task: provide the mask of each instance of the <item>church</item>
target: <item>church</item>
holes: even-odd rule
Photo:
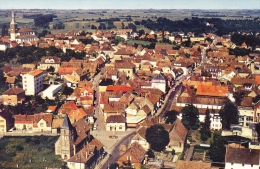
[[[18,28],[17,24],[15,20],[15,15],[13,11],[12,12],[12,17],[10,25],[10,39],[11,41],[15,41],[19,44],[21,45],[25,42],[35,41],[38,40],[37,36],[35,34],[34,30],[30,28],[27,27],[23,28]]]

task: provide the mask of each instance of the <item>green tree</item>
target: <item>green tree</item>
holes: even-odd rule
[[[59,22],[53,25],[53,29],[64,29],[65,27],[65,25],[61,22]]]
[[[211,124],[210,116],[210,112],[208,108],[207,107],[205,114],[205,121],[203,125],[203,128],[206,129],[210,130],[210,122]]]
[[[67,96],[72,94],[74,90],[72,88],[65,86],[63,90],[63,93],[61,93]]]
[[[230,124],[238,124],[239,114],[237,107],[230,101],[227,101],[224,106],[220,111],[221,120],[222,124],[222,129],[228,129],[229,131],[230,127]]]
[[[155,157],[154,153],[151,149],[147,149],[149,150],[145,153],[147,154],[149,158],[154,158]]]
[[[205,141],[211,136],[210,127],[210,122],[211,124],[210,117],[210,112],[208,108],[207,109],[205,113],[206,117],[205,115],[205,120],[200,131],[201,136],[201,140],[203,141]]]
[[[124,42],[125,40],[123,37],[117,36],[115,38],[115,45],[118,45],[120,42]]]
[[[197,108],[192,104],[189,104],[182,108],[181,112],[182,114],[182,120],[181,120],[183,124],[188,130],[192,129],[194,130],[198,129],[199,125],[200,125],[199,116],[199,112]]]
[[[109,168],[110,169],[118,169],[119,168],[119,164],[115,163],[114,163],[110,165]]]
[[[226,151],[225,142],[224,138],[219,134],[218,133],[214,133],[213,142],[210,146],[210,152],[209,150],[210,159],[214,162],[224,162],[225,160],[225,155]]]
[[[158,152],[164,150],[164,149],[168,144],[170,140],[169,139],[169,134],[162,125],[157,125],[159,124],[152,126],[146,130],[146,135],[145,135],[147,142],[151,145],[151,149]]]
[[[2,34],[1,32],[2,36],[4,36],[8,35],[8,28],[6,24],[3,24],[2,27]]]
[[[165,123],[169,124],[173,124],[177,118],[177,115],[180,113],[175,110],[170,110],[172,111],[166,111],[164,115],[165,121]]]

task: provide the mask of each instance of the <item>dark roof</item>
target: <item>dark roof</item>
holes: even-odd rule
[[[105,78],[104,80],[103,78],[99,84],[99,86],[104,86],[113,85],[114,83],[112,79],[109,79]]]
[[[126,122],[126,118],[122,115],[112,115],[108,116],[108,117],[106,121],[108,123],[125,123]]]
[[[70,130],[72,127],[72,125],[69,119],[67,114],[65,114],[64,120],[62,125],[61,128],[63,129]]]
[[[259,165],[259,154],[260,150],[254,149],[241,148],[237,148],[227,147],[226,154],[226,160],[224,161],[231,163],[249,164]]]

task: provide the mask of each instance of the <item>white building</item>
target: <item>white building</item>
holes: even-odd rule
[[[36,71],[32,71],[26,74],[20,75],[22,76],[23,90],[25,90],[25,95],[34,95],[41,91],[43,88],[43,71],[39,70],[34,70]]]
[[[166,89],[166,81],[163,75],[161,74],[159,74],[153,78],[151,82],[152,84],[152,88],[156,88],[160,90],[164,93],[165,93]]]
[[[56,84],[58,85],[53,84],[51,85],[50,85],[47,89],[43,91],[42,96],[42,98],[46,98],[46,96],[49,100],[50,99],[54,100],[55,99],[54,95],[60,90],[61,90],[62,86],[61,84]]]
[[[111,115],[107,117],[106,124],[106,130],[109,131],[125,131],[126,129],[126,118],[122,115]]]
[[[38,40],[37,36],[35,35],[35,31],[32,29],[27,27],[25,28],[18,28],[17,24],[15,20],[15,15],[13,11],[12,12],[12,19],[10,23],[10,39],[11,41],[15,41],[20,44],[24,43],[22,42],[27,42],[34,41]]]

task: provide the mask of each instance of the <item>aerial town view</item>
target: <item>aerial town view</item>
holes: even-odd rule
[[[94,0],[0,0],[0,169],[211,169],[260,169],[260,0]]]

